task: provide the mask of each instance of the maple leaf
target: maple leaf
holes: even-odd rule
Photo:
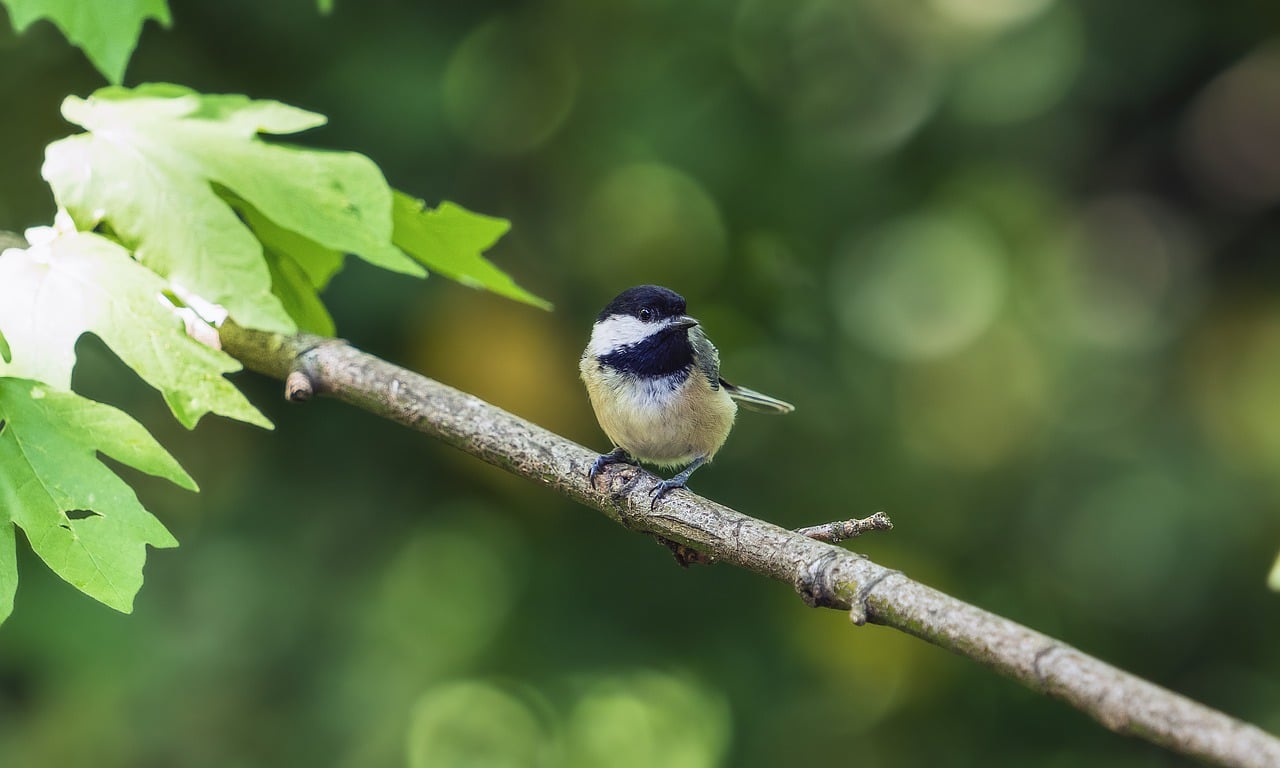
[[[241,365],[228,355],[191,339],[162,297],[167,285],[161,278],[135,262],[121,246],[93,233],[57,232],[47,229],[28,231],[35,244],[26,249],[9,249],[0,254],[0,326],[4,331],[11,360],[0,363],[0,374],[40,380],[55,388],[69,390],[75,361],[75,343],[83,333],[92,332],[104,341],[120,359],[161,392],[176,418],[189,429],[208,411],[269,428],[270,423],[223,374],[240,370]]]
[[[396,190],[394,204],[394,241],[397,246],[432,270],[470,287],[481,288],[544,309],[552,307],[549,303],[517,285],[509,276],[481,255],[511,228],[507,220],[474,213],[447,201],[434,209],[426,208],[423,202]]]
[[[142,426],[117,409],[32,380],[0,376],[0,465],[6,469],[0,476],[0,621],[11,611],[17,579],[13,524],[23,529],[33,550],[63,579],[112,608],[128,613],[141,583],[147,545],[173,548],[178,543],[159,521],[144,509],[129,486],[98,457],[99,453],[193,491],[197,485]]]
[[[130,57],[135,48],[145,21],[151,17],[167,28],[172,22],[166,0],[112,0],[108,2],[85,2],[81,0],[0,0],[8,9],[11,21],[16,31],[21,33],[37,19],[46,18],[59,28],[72,44],[82,49],[91,62],[108,81],[117,84],[121,82]]]
[[[142,263],[184,291],[225,308],[242,325],[283,332],[295,331],[295,323],[272,290],[271,274],[260,242],[231,207],[228,195],[245,201],[273,223],[333,251],[353,254],[383,268],[419,276],[425,271],[392,244],[392,193],[378,167],[365,156],[350,152],[322,151],[263,142],[258,133],[288,134],[324,124],[324,116],[272,101],[253,100],[240,95],[204,95],[176,85],[150,84],[133,89],[111,87],[98,90],[88,100],[69,96],[63,103],[63,116],[89,131],[50,144],[42,171],[60,205],[69,212],[80,230],[91,230],[104,221]]]

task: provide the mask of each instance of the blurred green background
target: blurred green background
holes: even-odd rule
[[[332,118],[301,141],[368,153],[396,186],[434,202],[447,198],[515,224],[492,258],[558,308],[548,314],[435,279],[419,282],[352,264],[326,294],[345,338],[601,450],[607,448],[576,378],[576,361],[598,307],[627,285],[655,281],[682,292],[719,346],[726,376],[798,404],[785,420],[745,414],[715,465],[694,477],[695,491],[788,527],[887,510],[898,528],[853,544],[877,561],[1273,731],[1280,731],[1280,597],[1264,585],[1280,542],[1280,5],[1016,0],[430,3],[340,0],[327,18],[310,1],[177,3],[171,32],[148,24],[127,82],[158,80],[291,102]],[[0,764],[7,766],[677,766],[873,765],[1160,766],[1187,764],[938,649],[881,627],[851,628],[844,614],[806,609],[789,588],[727,567],[678,569],[663,548],[547,491],[336,402],[285,405],[277,384],[249,374],[238,379],[278,426],[272,433],[214,420],[187,434],[128,371],[88,338],[76,382],[82,392],[127,407],[159,435],[204,487],[196,496],[139,480],[142,497],[183,543],[177,551],[152,552],[134,616],[121,616],[77,593],[24,551],[17,611],[0,630]],[[62,96],[101,86],[99,77],[47,22],[18,37],[0,23],[0,97],[7,106],[0,151],[0,228],[49,223],[53,204],[38,175],[44,144],[71,131],[56,111]]]

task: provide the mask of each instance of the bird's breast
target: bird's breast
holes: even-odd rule
[[[637,377],[611,368],[585,355],[582,362],[582,371],[591,402],[601,426],[613,442],[635,457],[650,463],[666,466],[684,465],[698,456],[712,457],[725,441],[736,416],[736,405],[722,389],[713,389],[704,375],[690,367],[669,375],[656,377]]]

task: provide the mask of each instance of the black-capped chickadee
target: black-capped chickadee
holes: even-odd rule
[[[727,438],[735,418],[738,401],[750,409],[780,415],[795,410],[789,403],[731,384],[720,376],[718,350],[707,338],[697,320],[687,315],[685,298],[662,286],[644,285],[623,291],[599,313],[580,363],[580,372],[599,423],[616,448],[596,459],[588,475],[592,481],[607,464],[641,461],[663,467],[688,466],[673,478],[661,481],[651,493],[654,503],[671,489],[684,487],[692,472],[712,459]]]

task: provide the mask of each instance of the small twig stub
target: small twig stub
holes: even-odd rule
[[[866,532],[880,530],[891,530],[893,525],[889,517],[883,512],[877,512],[867,518],[838,521],[797,529],[797,532],[810,538],[829,543],[837,543],[844,540],[857,537]]]
[[[309,400],[314,394],[314,385],[310,377],[300,370],[296,368],[288,374],[285,384],[285,398],[291,401],[298,402]]]

